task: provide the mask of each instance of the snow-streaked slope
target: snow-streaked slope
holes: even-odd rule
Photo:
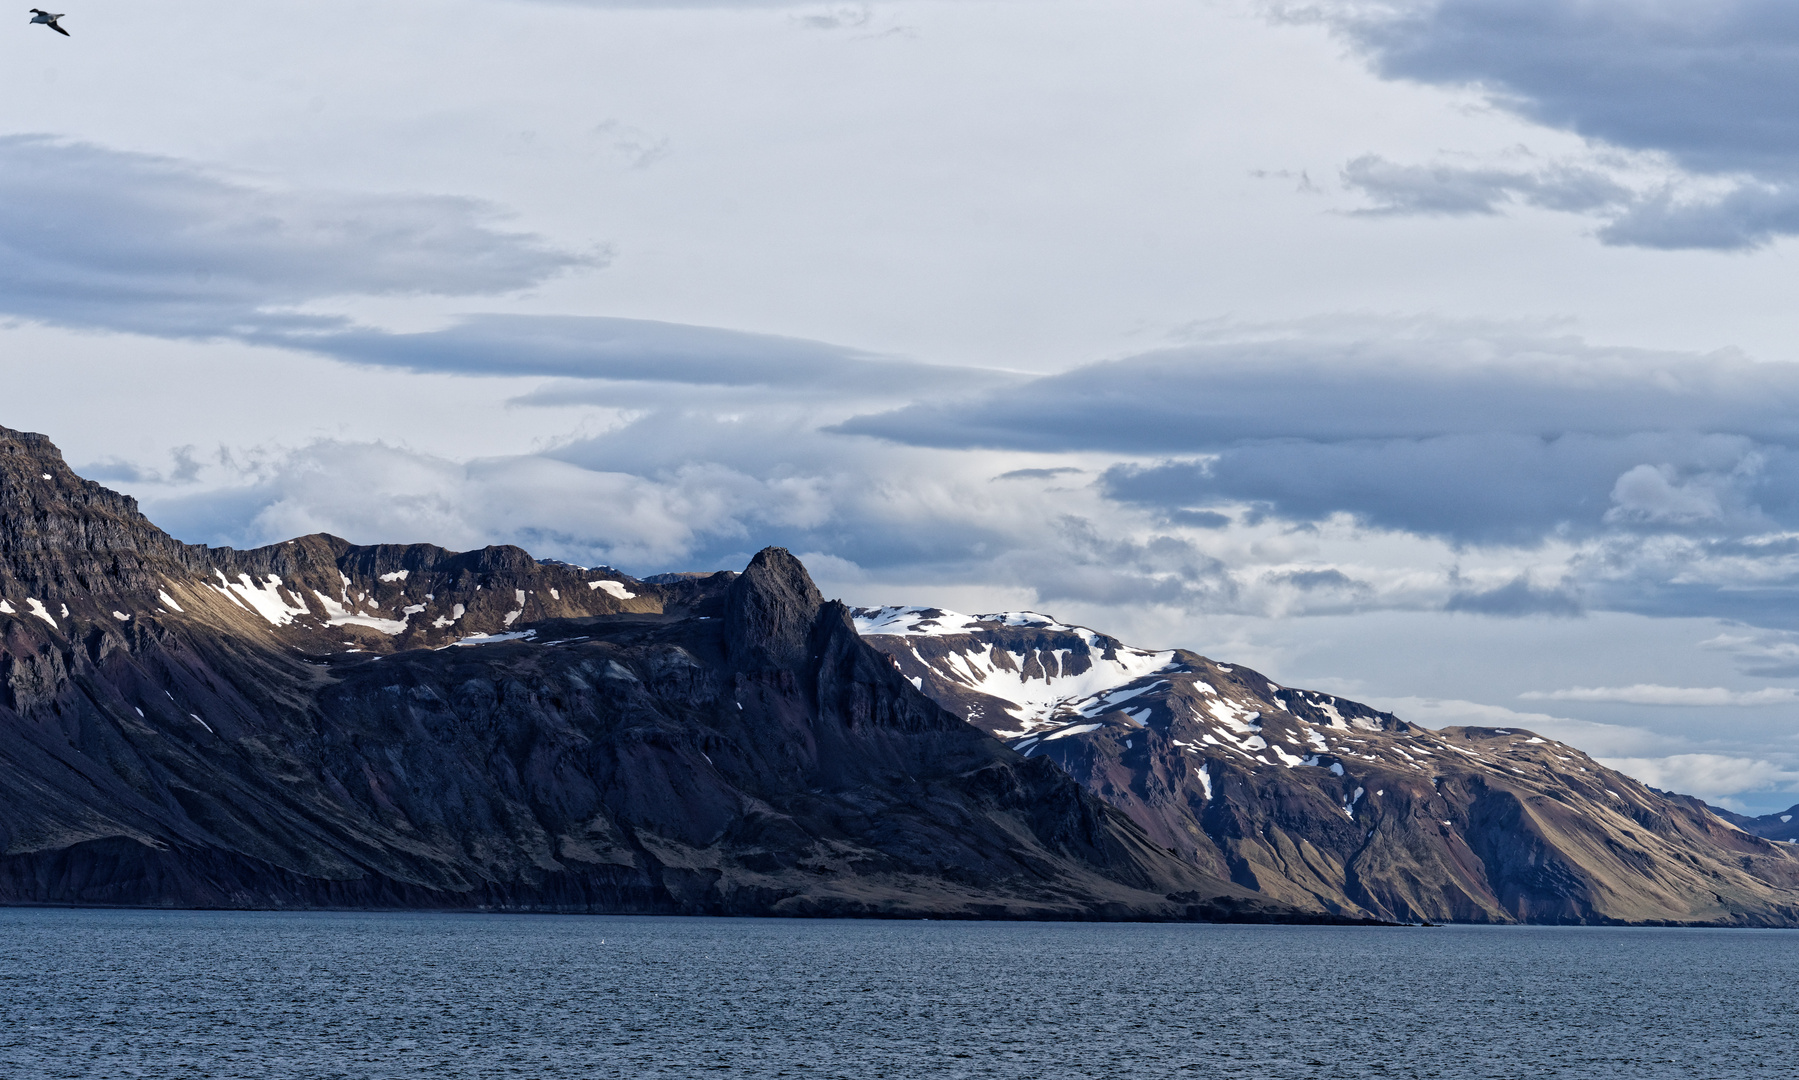
[[[1023,736],[1071,716],[1096,717],[1149,688],[1145,678],[1177,667],[1173,650],[1157,652],[1126,648],[1090,629],[1068,626],[1032,612],[1007,612],[970,616],[929,608],[885,607],[855,611],[857,630],[865,636],[967,640],[965,646],[948,650],[926,649],[922,653],[917,642],[909,642],[913,655],[936,676],[982,695],[1000,699],[1020,727],[1004,734]],[[982,632],[1006,628],[1040,630],[1060,638],[1060,648],[1009,647]]]
[[[1695,801],[1665,795],[1606,768],[1573,747],[1512,729],[1452,728],[1434,732],[1344,698],[1282,686],[1245,666],[1220,664],[1192,652],[1133,649],[1105,635],[1028,611],[970,616],[928,608],[883,608],[856,612],[864,637],[937,702],[1029,757],[1048,759],[1138,823],[1153,841],[1215,873],[1291,903],[1317,903],[1345,915],[1437,921],[1655,922],[1745,925],[1799,925],[1799,860],[1721,820]]]
[[[948,698],[973,722],[1028,753],[1037,739],[1093,733],[1111,726],[1144,728],[1157,714],[1193,725],[1196,742],[1229,750],[1265,764],[1315,765],[1319,751],[1330,752],[1329,732],[1380,731],[1392,718],[1335,697],[1282,687],[1249,670],[1224,666],[1187,651],[1134,649],[1102,634],[1028,610],[969,615],[934,608],[894,606],[854,611],[857,629],[893,659],[906,675],[941,699]],[[1262,717],[1281,713],[1300,733],[1293,750],[1271,745],[1263,733]]]

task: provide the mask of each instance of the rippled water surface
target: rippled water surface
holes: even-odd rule
[[[1798,1075],[1799,932],[1508,928],[1347,928],[743,920],[392,914],[201,913],[0,909],[0,1077],[694,1077],[1105,1077],[1788,1078]]]

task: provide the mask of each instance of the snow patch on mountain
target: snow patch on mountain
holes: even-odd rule
[[[856,627],[860,635],[929,636],[941,637],[975,632],[980,627],[978,618],[929,607],[889,606],[873,609],[857,609],[853,614]]]
[[[292,623],[295,618],[312,614],[309,608],[296,593],[291,599],[282,595],[282,578],[270,573],[263,583],[254,582],[248,572],[240,573],[238,582],[230,581],[222,571],[215,569],[214,573],[222,584],[214,585],[208,580],[207,587],[259,615],[273,625],[282,626]]]
[[[326,625],[333,627],[347,625],[367,627],[391,636],[398,635],[406,630],[411,615],[399,620],[382,618],[353,610],[315,590],[314,594],[320,601],[326,612]]]
[[[58,626],[56,620],[49,612],[43,602],[37,599],[28,597],[26,601],[30,614],[46,622],[54,629]]]
[[[536,629],[528,629],[523,631],[508,632],[491,634],[479,633],[462,638],[453,643],[454,646],[463,647],[487,645],[509,641],[530,640],[536,636]]]
[[[1089,629],[1064,625],[1036,612],[1002,612],[971,616],[936,608],[896,607],[857,610],[853,614],[858,632],[867,637],[879,635],[920,638],[972,635],[994,627],[1036,628],[1073,635],[1082,643],[1083,662],[1071,662],[1072,648],[1033,653],[1007,651],[996,645],[978,642],[969,650],[952,653],[940,665],[930,665],[937,675],[977,692],[1010,702],[1006,710],[1022,724],[1011,736],[1025,735],[1046,726],[1067,713],[1090,718],[1115,711],[1123,701],[1163,686],[1165,681],[1141,681],[1175,666],[1175,652],[1138,650],[1120,646]]]

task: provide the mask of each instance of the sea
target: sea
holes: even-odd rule
[[[0,1077],[14,1078],[692,1078],[1307,1078],[1787,1078],[1799,1075],[1799,931],[1514,927],[1347,927],[737,919],[388,913],[244,913],[0,908]]]

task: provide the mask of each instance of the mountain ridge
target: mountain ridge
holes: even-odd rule
[[[1017,755],[919,693],[855,633],[845,607],[823,599],[799,562],[781,548],[762,551],[744,571],[645,582],[614,572],[537,561],[517,547],[458,553],[427,545],[359,545],[319,535],[243,552],[182,544],[155,528],[128,498],[73,475],[46,438],[0,429],[0,902],[222,907],[427,907],[496,910],[971,918],[1289,919],[1343,921],[1327,911],[1275,902],[1178,860],[1049,763]]]
[[[1543,922],[1699,925],[1794,925],[1799,916],[1799,853],[1745,830],[1697,800],[1655,791],[1570,747],[1517,728],[1451,727],[1436,732],[1342,697],[1281,686],[1257,672],[1181,650],[1135,650],[1112,637],[1026,611],[969,616],[934,608],[858,609],[861,631],[923,692],[1027,755],[1045,755],[1182,857],[1269,897],[1353,916],[1408,921]]]
[[[439,907],[452,909],[968,918],[1199,919],[1799,925],[1799,858],[1694,799],[1652,791],[1563,745],[1514,729],[1425,729],[1344,698],[1281,686],[1253,671],[1179,650],[1146,650],[1030,612],[970,617],[928,608],[851,609],[823,597],[798,559],[778,547],[761,551],[741,573],[630,575],[535,559],[516,546],[457,553],[432,545],[357,545],[323,533],[245,551],[184,544],[153,526],[130,498],[74,475],[46,437],[0,429],[0,902],[232,907]]]

